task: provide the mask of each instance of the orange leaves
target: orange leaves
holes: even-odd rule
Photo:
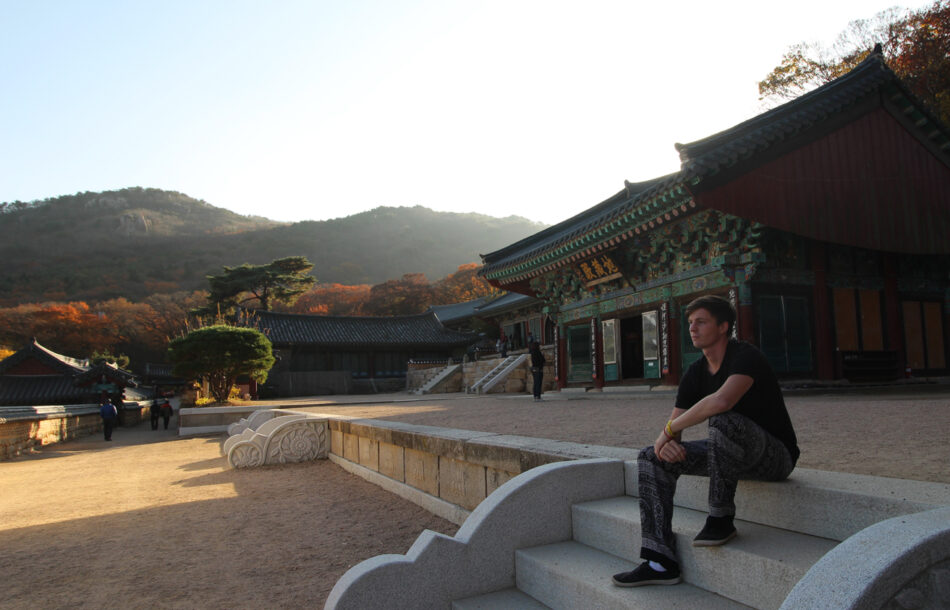
[[[60,353],[79,358],[87,357],[95,351],[121,352],[139,346],[150,350],[156,355],[163,352],[169,338],[181,334],[187,327],[187,311],[204,301],[204,295],[200,292],[166,295],[155,295],[138,304],[121,297],[90,305],[83,301],[67,302],[30,303],[8,308],[0,308],[0,343],[19,348],[25,345],[34,337],[42,344]]]
[[[414,273],[372,286],[364,284],[351,286],[337,283],[319,284],[303,294],[293,306],[281,307],[281,311],[306,314],[355,316],[364,315],[403,315],[421,313],[430,306],[463,302],[496,293],[495,289],[476,274],[481,266],[475,262],[458,266],[457,271],[434,283],[430,283],[424,274]]]

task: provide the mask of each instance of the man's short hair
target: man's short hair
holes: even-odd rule
[[[716,320],[718,325],[724,322],[729,323],[728,335],[731,335],[737,318],[735,309],[730,301],[722,297],[714,295],[705,295],[695,299],[688,304],[685,309],[687,318],[698,309],[706,309]]]

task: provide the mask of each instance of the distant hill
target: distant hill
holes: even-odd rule
[[[418,206],[410,208],[382,207],[341,219],[287,223],[240,215],[179,193],[155,189],[129,188],[116,191],[70,195],[27,204],[19,202],[0,204],[0,307],[46,300],[100,300],[122,296],[136,301],[150,294],[206,288],[205,275],[220,273],[222,265],[261,264],[283,256],[304,255],[315,264],[313,273],[319,281],[349,284],[378,283],[409,273],[424,273],[432,281],[455,271],[460,264],[479,261],[478,254],[492,251],[540,230],[545,226],[517,216],[500,219],[484,215],[437,212]]]

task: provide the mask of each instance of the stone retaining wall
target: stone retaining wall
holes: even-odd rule
[[[340,416],[307,413],[328,420],[331,459],[348,469],[418,503],[438,515],[458,523],[492,492],[513,477],[534,467],[553,462],[606,455],[626,459],[635,457],[637,450],[595,446],[482,432],[413,425],[370,419],[351,419]],[[436,502],[426,501],[426,496]]]
[[[440,364],[429,363],[424,365],[411,365],[407,371],[406,386],[407,391],[412,392],[422,387],[432,379],[448,365],[444,363]]]
[[[41,446],[94,434],[102,430],[102,425],[97,403],[88,405],[0,407],[0,459],[8,459],[30,450],[32,447]],[[148,416],[148,403],[127,402],[119,412],[119,425],[127,427],[135,426]]]

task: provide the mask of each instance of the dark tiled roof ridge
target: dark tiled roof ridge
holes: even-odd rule
[[[428,317],[432,315],[433,311],[427,311],[416,314],[406,314],[394,316],[355,316],[333,315],[326,315],[302,313],[280,312],[257,310],[247,310],[257,316],[281,316],[303,318],[319,318],[325,320],[340,320],[344,321],[353,320],[392,320],[422,318]]]
[[[708,153],[722,146],[772,127],[782,127],[782,122],[787,121],[790,126],[801,122],[800,114],[814,112],[812,106],[815,101],[834,95],[838,92],[846,94],[841,103],[849,102],[883,82],[900,80],[886,65],[880,48],[876,47],[863,61],[847,73],[796,98],[717,133],[689,143],[678,143],[674,145],[679,153],[684,169]]]
[[[432,310],[419,314],[396,316],[365,317],[355,316],[322,316],[310,314],[289,314],[269,312],[261,312],[257,319],[249,319],[248,324],[261,329],[275,345],[286,344],[366,347],[431,346],[445,346],[464,345],[472,342],[474,336],[446,328]]]
[[[64,367],[69,369],[74,373],[82,373],[90,368],[87,361],[74,358],[57,353],[48,348],[43,346],[33,337],[31,343],[0,362],[0,373],[10,368],[32,356],[54,367]]]
[[[482,256],[486,271],[525,260],[561,245],[617,219],[639,203],[681,182],[682,172],[678,171],[650,180],[634,183],[625,181],[625,188],[606,200],[566,220],[497,251]],[[510,257],[519,253],[520,256]]]
[[[31,347],[35,348],[53,358],[70,366],[85,370],[89,368],[88,361],[81,359],[74,358],[55,352],[48,348],[38,343],[35,338],[32,341]]]

